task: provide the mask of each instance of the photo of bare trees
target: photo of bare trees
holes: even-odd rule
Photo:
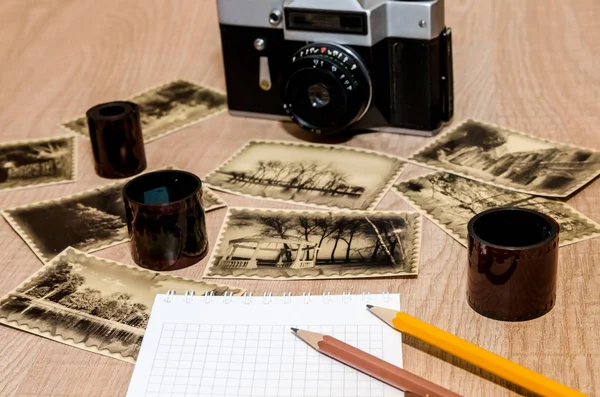
[[[600,225],[564,202],[508,190],[500,188],[444,172],[437,172],[428,175],[399,183],[394,186],[394,190],[414,206],[422,211],[426,216],[463,245],[467,247],[467,224],[473,216],[488,209],[507,206],[525,208],[535,210],[545,214],[556,220],[560,226],[560,247],[577,242],[600,236]]]
[[[6,190],[75,181],[75,158],[76,152],[75,137],[70,136],[15,142],[0,144],[0,190]]]
[[[294,279],[351,278],[404,276],[417,276],[420,251],[421,215],[416,212],[371,211],[302,211],[238,208],[230,208],[211,258],[203,277],[226,278]]]
[[[94,189],[61,199],[40,202],[5,210],[2,213],[9,223],[21,236],[43,262],[47,262],[51,260],[69,246],[85,252],[90,252],[127,241],[128,237],[121,191],[124,183],[117,183]]]
[[[243,294],[244,290],[161,274],[136,267],[132,267],[85,254],[69,247],[49,264],[41,269],[12,291],[0,299],[0,323],[63,343],[132,363],[136,360],[156,294],[165,294],[171,289],[179,292],[194,291],[197,296],[211,291],[214,295],[223,295],[227,292],[237,296]]]
[[[472,120],[468,120],[436,139],[434,143],[429,145],[412,156],[410,160],[432,168],[449,172],[516,191],[550,197],[566,197],[596,178],[600,173],[600,152],[545,140],[501,127]]]
[[[363,210],[374,209],[382,197],[389,189],[404,167],[404,162],[393,156],[366,150],[337,146],[277,141],[254,141],[250,142],[216,170],[205,177],[205,182],[212,188],[236,194],[267,199],[300,203],[318,207]]]
[[[68,247],[73,247],[81,251],[88,253],[129,241],[124,206],[122,198],[122,189],[126,181],[116,183],[93,189],[60,199],[40,202],[4,210],[2,214],[13,228],[24,240],[43,262],[48,262],[61,252]],[[205,212],[224,207],[225,203],[216,194],[205,188],[203,192],[203,201]]]
[[[198,122],[210,116],[226,110],[227,106],[226,95],[213,89],[182,80],[177,80],[135,95],[125,100],[135,103],[140,106],[142,129],[145,142],[149,142],[188,125]],[[86,117],[82,116],[74,120],[60,124],[67,129],[88,137],[88,129]]]

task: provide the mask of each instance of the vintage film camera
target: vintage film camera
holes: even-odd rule
[[[372,130],[431,136],[436,134],[453,116],[453,83],[451,29],[445,26],[443,0],[418,1],[402,0],[217,0],[229,110],[233,115],[294,121],[305,129],[317,134],[327,135],[346,130]]]

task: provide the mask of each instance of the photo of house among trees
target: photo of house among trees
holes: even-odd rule
[[[412,156],[411,159],[421,164],[494,184],[498,186],[527,193],[553,197],[566,197],[596,177],[600,174],[600,152],[546,141],[530,136],[472,120],[468,120],[446,134],[439,137],[436,142]]]
[[[413,212],[338,212],[267,210],[231,208],[224,229],[205,273],[205,277],[274,278],[332,278],[416,275],[418,271],[420,236],[420,214]]]
[[[395,157],[363,150],[353,150],[341,146],[331,147],[326,145],[281,143],[277,141],[250,141],[239,153],[205,178],[206,183],[215,189],[255,197],[296,202],[330,208],[344,208],[362,210],[373,209],[382,195],[388,190],[403,168],[404,163]]]
[[[240,296],[244,290],[187,279],[178,278],[120,264],[88,255],[74,249],[69,248],[14,290],[0,300],[0,323],[81,348],[130,362],[135,363],[156,294],[164,294],[170,290],[183,291],[194,291],[198,296],[210,291],[215,295],[223,295],[227,292]]]
[[[28,142],[0,145],[0,190],[69,181],[74,179],[74,137],[61,137]]]

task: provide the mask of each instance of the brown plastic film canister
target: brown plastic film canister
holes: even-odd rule
[[[208,251],[208,241],[202,197],[202,182],[196,175],[182,170],[164,170],[146,173],[135,177],[123,187],[123,199],[132,256],[133,260],[141,267],[156,271],[178,270],[193,265],[205,257]]]
[[[92,146],[96,173],[100,176],[106,178],[126,178],[137,174],[145,170],[147,165],[140,118],[140,108],[134,103],[121,101],[99,104],[86,112],[90,138]]]
[[[521,321],[530,320],[544,315],[554,307],[556,299],[557,268],[559,241],[559,226],[554,219],[537,211],[521,208],[506,207],[487,210],[473,217],[468,224],[468,274],[467,297],[469,305],[478,313],[489,318],[505,321]]]

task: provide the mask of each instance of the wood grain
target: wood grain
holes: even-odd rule
[[[0,140],[4,141],[64,134],[57,123],[74,118],[96,103],[125,97],[150,87],[179,77],[225,89],[215,0],[102,0],[4,0],[0,2]],[[455,67],[456,121],[470,117],[506,126],[542,137],[600,149],[600,40],[600,2],[592,0],[569,2],[562,0],[446,0],[447,24],[453,28]],[[249,289],[256,294],[310,291],[314,294],[389,290],[403,295],[402,308],[411,314],[592,396],[600,394],[600,239],[561,248],[557,305],[546,317],[524,323],[508,324],[486,319],[471,311],[465,300],[466,250],[436,226],[425,220],[420,272],[418,279],[296,281],[292,282],[241,280],[228,283]],[[0,329],[0,396],[124,396],[134,366],[4,327]],[[222,114],[146,145],[149,166],[153,168],[172,164],[202,176],[211,171],[249,139],[298,139],[303,135],[293,126],[262,120],[246,120]],[[458,365],[451,365],[421,346],[406,343],[404,358],[406,369],[466,396],[511,396],[517,394]],[[75,183],[0,193],[0,208],[63,196],[108,183],[94,174],[89,143],[79,138],[79,180]],[[6,222],[0,222],[0,294],[8,292],[42,265]],[[376,133],[351,138],[342,144],[407,156],[426,143],[428,138]],[[600,221],[600,182],[595,181],[568,202],[596,221]],[[222,194],[229,205],[286,208],[295,206]],[[98,252],[99,256],[133,264],[125,244]],[[207,214],[210,237],[213,243],[225,214],[222,209]],[[411,209],[391,191],[377,209]],[[199,278],[207,261],[177,274]],[[400,179],[421,175],[425,170],[409,165]]]

